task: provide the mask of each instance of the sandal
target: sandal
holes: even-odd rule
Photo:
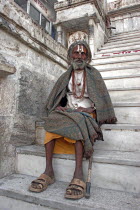
[[[49,176],[45,174],[41,174],[40,177],[39,177],[31,182],[31,184],[29,188],[29,191],[36,192],[41,192],[47,189],[48,185],[53,184],[55,180],[54,177],[52,178]],[[35,189],[34,184],[38,185],[40,188],[36,188]]]
[[[85,193],[86,185],[82,180],[75,178],[74,177],[66,190],[65,198],[77,200],[75,199],[79,199],[85,196]],[[74,195],[73,190],[81,192],[80,194],[75,194]]]

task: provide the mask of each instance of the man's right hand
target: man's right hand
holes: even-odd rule
[[[67,110],[67,108],[66,107],[58,106],[58,108],[57,106],[55,110],[58,111],[63,111],[63,112]]]

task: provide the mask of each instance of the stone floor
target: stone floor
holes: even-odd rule
[[[47,191],[40,193],[32,193],[28,191],[28,187],[30,183],[35,177],[24,175],[18,174],[14,174],[10,176],[0,180],[0,210],[17,210],[12,206],[18,204],[18,210],[32,209],[37,210],[44,210],[44,207],[46,207],[46,210],[56,209],[63,210],[116,210],[140,210],[140,194],[128,193],[123,192],[98,188],[91,188],[91,195],[90,199],[83,198],[77,201],[64,199],[65,190],[68,184],[63,182],[56,182],[52,185],[48,187]],[[13,203],[11,198],[14,198]]]

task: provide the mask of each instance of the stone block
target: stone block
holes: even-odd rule
[[[109,128],[106,130],[103,129],[103,132],[104,142],[98,141],[97,140],[93,148],[100,150],[105,150],[122,151],[129,151],[133,152],[138,151],[140,152],[140,140],[139,142],[140,131],[136,131],[132,129],[132,130],[123,129],[115,130],[115,128],[113,129]]]
[[[15,168],[15,148],[11,143],[10,141],[13,123],[13,117],[7,116],[0,116],[0,140],[1,144],[0,149],[0,178],[10,174],[14,172]]]
[[[126,67],[127,68],[121,69],[115,69],[111,71],[102,71],[100,72],[103,78],[104,77],[114,77],[118,76],[116,77],[121,76],[119,77],[125,76],[123,77],[127,76],[131,76],[135,77],[135,75],[139,75],[140,69],[140,68],[130,68],[130,69]]]
[[[62,23],[62,19],[64,21],[69,21],[75,19],[81,18],[86,16],[90,16],[94,14],[93,13],[97,12],[97,10],[93,4],[88,3],[86,4],[82,4],[75,7],[71,7],[65,10],[63,10],[57,11],[57,19],[56,23],[59,23],[61,21]],[[82,13],[80,12],[83,11]]]
[[[0,98],[1,96],[0,105],[0,115],[7,116],[13,115],[15,113],[16,99],[16,93],[17,83],[14,75],[12,76],[5,77],[0,79]]]
[[[32,116],[36,116],[41,117],[45,112],[45,108],[48,95],[54,84],[54,81],[50,81],[47,77],[36,72],[33,72],[28,69],[21,67],[20,77],[19,82],[20,88],[19,92],[18,105],[18,112],[24,114]]]
[[[116,91],[114,88],[114,91],[109,91],[110,96],[113,103],[118,102],[132,102],[132,101],[136,103],[136,102],[139,103],[140,103],[140,90],[132,89],[128,89],[120,90],[116,88]]]
[[[130,124],[135,124],[140,125],[140,107],[127,107],[123,106],[125,107],[115,107],[115,113],[118,120],[118,123],[127,124],[125,123]]]
[[[124,79],[121,75],[119,80],[119,76],[116,80],[115,77],[111,79],[104,80],[106,85],[108,89],[115,88],[135,88],[140,87],[140,77],[133,76],[132,78],[126,77],[124,75]]]
[[[12,145],[16,146],[25,145],[29,145],[34,143],[35,141],[35,122],[37,119],[37,117],[28,115],[19,114],[19,115],[17,114],[14,120],[13,124],[13,128],[11,133],[11,137],[10,142],[11,140]]]
[[[119,57],[115,59],[117,60],[113,62],[114,61],[110,61],[110,64],[109,62],[105,63],[106,62],[102,63],[101,62],[100,64],[98,59],[98,64],[95,64],[93,59],[91,65],[92,65],[100,71],[101,70],[103,70],[112,69],[112,70],[120,68],[126,68],[124,67],[128,66],[132,68],[137,65],[138,66],[140,66],[140,62],[139,59],[134,60],[130,60],[130,58],[126,61],[121,62],[119,59]]]
[[[136,61],[140,59],[140,55],[136,54],[137,55],[131,54],[133,55],[126,55],[128,56],[124,55],[113,57],[114,56],[110,57],[112,56],[105,58],[105,57],[101,59],[93,59],[94,66],[95,65],[102,65],[100,64],[104,65],[102,64],[106,65],[104,64],[114,63],[123,62],[121,63],[132,61]]]

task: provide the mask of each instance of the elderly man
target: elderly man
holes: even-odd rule
[[[37,179],[32,182],[28,190],[35,192],[42,192],[49,186],[47,185],[54,183],[54,173],[52,163],[53,152],[58,153],[71,154],[75,153],[75,171],[71,182],[66,190],[65,198],[74,199],[78,199],[83,197],[85,192],[85,183],[83,179],[83,170],[82,163],[83,157],[90,158],[93,152],[93,145],[96,140],[103,140],[102,133],[100,127],[101,124],[106,123],[115,123],[116,119],[110,97],[103,80],[99,72],[88,63],[91,61],[91,53],[89,47],[85,41],[78,41],[71,45],[68,51],[68,59],[70,66],[68,70],[63,74],[61,76],[56,83],[48,98],[47,106],[46,129],[45,145],[46,155],[46,168],[43,174]]]

